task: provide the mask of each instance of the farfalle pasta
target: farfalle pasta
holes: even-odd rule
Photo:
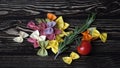
[[[38,50],[36,54],[39,56],[40,56],[44,57],[49,55],[48,49],[50,49],[55,55],[54,59],[56,59],[58,55],[62,53],[63,52],[69,48],[67,46],[72,43],[77,41],[79,43],[81,42],[83,43],[79,44],[86,47],[90,47],[86,49],[92,50],[90,48],[91,48],[91,44],[90,42],[95,40],[99,38],[100,38],[102,42],[106,42],[107,38],[107,33],[103,32],[105,33],[101,33],[95,28],[97,27],[90,27],[89,29],[90,24],[92,24],[94,22],[95,18],[95,14],[93,14],[87,19],[86,23],[84,23],[82,27],[76,26],[75,25],[75,29],[73,31],[71,30],[66,32],[66,29],[69,28],[70,24],[65,22],[64,21],[62,17],[62,16],[57,17],[55,14],[49,13],[47,14],[47,18],[43,19],[39,18],[36,18],[33,22],[33,20],[28,22],[27,27],[28,28],[32,30],[30,33],[31,34],[21,31],[20,31],[17,37],[13,38],[14,41],[20,43],[22,43],[24,41],[25,37],[29,43],[30,42],[33,46],[33,48],[37,48]],[[86,54],[90,52],[84,53],[83,52],[87,52],[85,51],[84,50],[80,55],[80,50],[78,50],[79,52],[78,51],[79,54],[77,54],[77,52],[72,52],[71,51],[70,56],[67,56],[62,58],[65,63],[67,64],[71,64],[73,60],[78,59],[79,59],[82,54],[86,55]],[[79,38],[79,34],[82,34],[82,39]],[[81,46],[79,46],[79,48],[77,49],[80,49]],[[80,40],[80,41],[79,41],[77,40]]]

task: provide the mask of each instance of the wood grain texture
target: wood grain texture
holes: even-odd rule
[[[0,0],[0,68],[24,68],[28,67],[29,68],[41,68],[45,67],[58,68],[120,68],[120,23],[120,1],[118,0],[112,0],[108,1],[104,0]],[[16,27],[19,27],[26,28],[26,23],[27,25],[28,21],[33,20],[38,17],[41,18],[42,18],[46,17],[46,13],[49,12],[51,12],[56,14],[57,16],[62,15],[65,21],[69,23],[70,25],[69,29],[74,28],[74,27],[79,25],[81,26],[85,21],[85,20],[90,13],[93,12],[97,13],[97,17],[95,21],[91,26],[96,27],[97,27],[100,32],[107,32],[108,34],[108,39],[106,43],[102,43],[99,39],[93,42],[92,43],[92,52],[87,56],[81,56],[81,58],[77,60],[74,61],[71,65],[67,65],[63,62],[61,58],[64,56],[68,56],[71,51],[75,51],[76,53],[76,47],[75,43],[69,45],[69,49],[58,57],[57,60],[53,60],[54,56],[54,55],[50,50],[49,52],[49,56],[47,57],[40,57],[36,55],[36,53],[38,49],[34,49],[32,45],[26,41],[22,43],[16,43],[11,39],[15,37],[15,35],[10,35],[3,32],[12,29],[16,29]]]
[[[113,62],[116,61],[110,57],[112,56],[82,56],[81,59],[77,60],[76,60],[70,65],[66,65],[61,59],[61,58],[60,56],[57,60],[53,60],[53,56],[51,56],[43,58],[36,56],[29,56],[23,55],[25,56],[0,56],[1,59],[0,64],[2,64],[0,67],[9,68],[9,67],[14,68],[27,68],[25,67],[34,68],[41,68],[45,67],[46,68],[46,67],[51,68],[57,68],[55,67],[60,68],[107,68],[105,67],[113,68],[117,68],[117,64]],[[8,62],[13,61],[10,63]]]
[[[0,0],[0,18],[12,17],[16,18],[17,17],[24,17],[22,16],[26,17],[39,16],[41,17],[42,14],[42,17],[45,13],[50,12],[55,13],[57,15],[61,15],[69,17],[76,17],[80,16],[83,17],[92,12],[94,12],[98,13],[99,18],[103,18],[105,17],[112,18],[110,17],[115,18],[120,17],[119,14],[120,16],[120,4],[119,0],[108,1],[100,0],[73,0],[75,1],[71,0],[67,1],[69,0],[19,0],[21,1],[15,0],[10,0],[12,1],[6,0]]]

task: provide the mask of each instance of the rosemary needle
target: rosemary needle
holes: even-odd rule
[[[95,21],[95,15],[97,14],[94,13],[93,12],[91,17],[87,17],[89,18],[87,19],[85,24],[83,26],[79,27],[78,26],[76,27],[75,28],[73,32],[74,33],[72,33],[68,36],[65,37],[63,42],[60,43],[58,49],[58,51],[54,58],[55,60],[58,56],[58,55],[65,51],[67,49],[68,49],[67,45],[71,44],[76,38],[78,35],[78,34],[83,32],[89,27],[92,22],[93,24],[94,19]]]

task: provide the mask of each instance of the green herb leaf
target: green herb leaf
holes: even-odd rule
[[[72,43],[76,38],[78,35],[78,34],[83,32],[89,27],[92,22],[93,24],[94,19],[95,21],[95,15],[97,14],[94,13],[93,12],[91,17],[87,17],[89,18],[87,19],[85,24],[83,26],[79,27],[78,26],[76,27],[75,28],[73,33],[68,36],[65,37],[63,43],[62,41],[59,45],[58,52],[54,58],[55,59],[56,59],[58,55],[65,51],[67,48],[68,50],[67,45],[68,45]]]

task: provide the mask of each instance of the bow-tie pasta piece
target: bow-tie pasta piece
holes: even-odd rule
[[[25,32],[21,31],[19,33],[19,37],[15,37],[13,40],[16,42],[21,43],[23,42],[23,38],[25,38],[29,36],[30,35]]]
[[[57,16],[51,13],[48,13],[47,16],[47,18],[51,20],[55,20],[57,17]]]
[[[56,22],[58,27],[60,30],[64,30],[69,27],[69,24],[64,22],[62,16],[58,17],[60,18],[57,18]]]
[[[30,36],[30,37],[38,40],[39,41],[45,41],[46,37],[47,36],[41,35],[41,37],[38,30],[34,31]]]
[[[97,27],[92,27],[88,29],[88,32],[89,30],[93,40],[100,38],[102,42],[106,42],[107,38],[107,33],[101,33],[95,28]]]
[[[42,47],[38,50],[37,55],[42,56],[43,56],[43,57],[48,55],[48,53],[46,49],[47,45],[48,45],[48,41],[41,41],[40,43],[40,47]]]
[[[38,39],[39,35],[40,35],[38,30],[34,31],[30,36],[31,38]]]
[[[42,56],[43,57],[48,55],[48,53],[46,49],[44,48],[42,48],[38,50],[37,55]]]
[[[13,39],[15,42],[22,43],[23,42],[23,38],[21,37],[16,37]]]
[[[79,59],[80,57],[77,53],[73,52],[71,52],[70,57],[64,57],[62,58],[65,63],[67,64],[71,64],[72,62],[72,60]]]
[[[107,33],[101,33],[100,38],[102,42],[106,42],[107,38]]]
[[[47,47],[45,48],[50,49],[51,49],[54,54],[56,54],[58,52],[58,48],[59,42],[56,40],[53,40],[49,41],[49,42]]]

